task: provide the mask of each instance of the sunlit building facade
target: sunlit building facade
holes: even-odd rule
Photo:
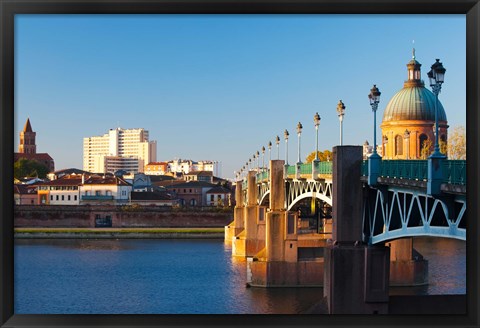
[[[116,128],[101,136],[96,136],[84,138],[83,143],[83,169],[86,171],[100,173],[113,173],[119,170],[123,170],[129,173],[134,173],[143,172],[146,164],[152,162],[156,162],[157,150],[157,141],[149,141],[149,133],[142,128],[134,129],[128,129]]]

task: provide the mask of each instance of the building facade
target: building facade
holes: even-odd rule
[[[113,173],[119,170],[124,170],[130,173],[144,172],[144,168],[147,163],[156,162],[157,152],[157,145],[156,141],[149,141],[149,132],[143,128],[133,129],[128,129],[116,128],[101,136],[96,136],[84,138],[83,143],[83,170],[98,173]]]
[[[437,99],[433,93],[425,87],[424,81],[421,78],[421,64],[415,59],[415,49],[411,60],[407,64],[408,79],[404,83],[404,87],[391,98],[385,109],[381,125],[382,135],[382,141],[381,146],[384,159],[425,159],[432,153],[435,142],[435,103]],[[437,102],[439,129],[439,143],[446,145],[448,134],[448,123],[444,108],[440,101]]]

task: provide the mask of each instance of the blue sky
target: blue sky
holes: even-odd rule
[[[82,138],[104,134],[111,128],[144,128],[150,131],[150,139],[158,142],[158,161],[166,161],[174,158],[221,161],[223,177],[231,178],[255,152],[279,135],[282,139],[279,158],[284,159],[283,130],[290,131],[289,162],[294,163],[297,157],[296,123],[303,123],[302,160],[315,148],[314,113],[320,113],[319,149],[330,149],[339,143],[339,123],[335,108],[340,99],[345,103],[344,144],[361,145],[366,140],[373,144],[373,115],[367,96],[374,83],[382,93],[377,118],[379,126],[386,105],[391,97],[402,88],[407,76],[406,64],[411,58],[414,39],[417,59],[422,65],[422,78],[428,83],[427,72],[438,57],[447,70],[443,87],[439,98],[445,108],[450,127],[465,125],[466,109],[466,52],[465,15],[97,15],[16,15],[15,23],[15,147],[18,147],[18,135],[28,116],[37,135],[37,152],[49,152],[55,161],[56,169],[73,167],[82,168]],[[377,126],[377,144],[380,140],[380,130]],[[275,146],[272,150],[272,158],[276,158]]]

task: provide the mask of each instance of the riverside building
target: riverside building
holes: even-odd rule
[[[143,128],[133,129],[128,129],[116,128],[101,136],[96,136],[84,138],[83,143],[83,170],[98,173],[114,173],[119,170],[123,170],[129,173],[133,173],[144,172],[144,168],[146,164],[156,161],[157,151],[157,141],[149,141],[149,132]]]

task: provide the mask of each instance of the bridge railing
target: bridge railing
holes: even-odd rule
[[[428,162],[425,160],[382,160],[381,165],[381,176],[390,178],[407,179],[409,180],[426,181],[428,177]]]
[[[269,176],[269,171],[268,169],[261,172],[257,173],[256,177],[256,181],[257,183],[260,182],[267,180]]]
[[[444,182],[452,184],[466,185],[466,160],[448,160],[443,162],[443,168]]]
[[[428,160],[382,160],[380,174],[381,177],[390,178],[405,179],[421,181],[427,181],[428,177]],[[443,183],[466,185],[466,160],[445,160],[443,163]],[[361,171],[363,176],[368,176],[368,160],[364,160],[362,164]]]
[[[311,174],[312,172],[312,163],[305,163],[300,165],[300,174]]]
[[[296,167],[292,165],[288,165],[287,168],[287,174],[288,176],[292,175],[296,175],[295,174]]]

